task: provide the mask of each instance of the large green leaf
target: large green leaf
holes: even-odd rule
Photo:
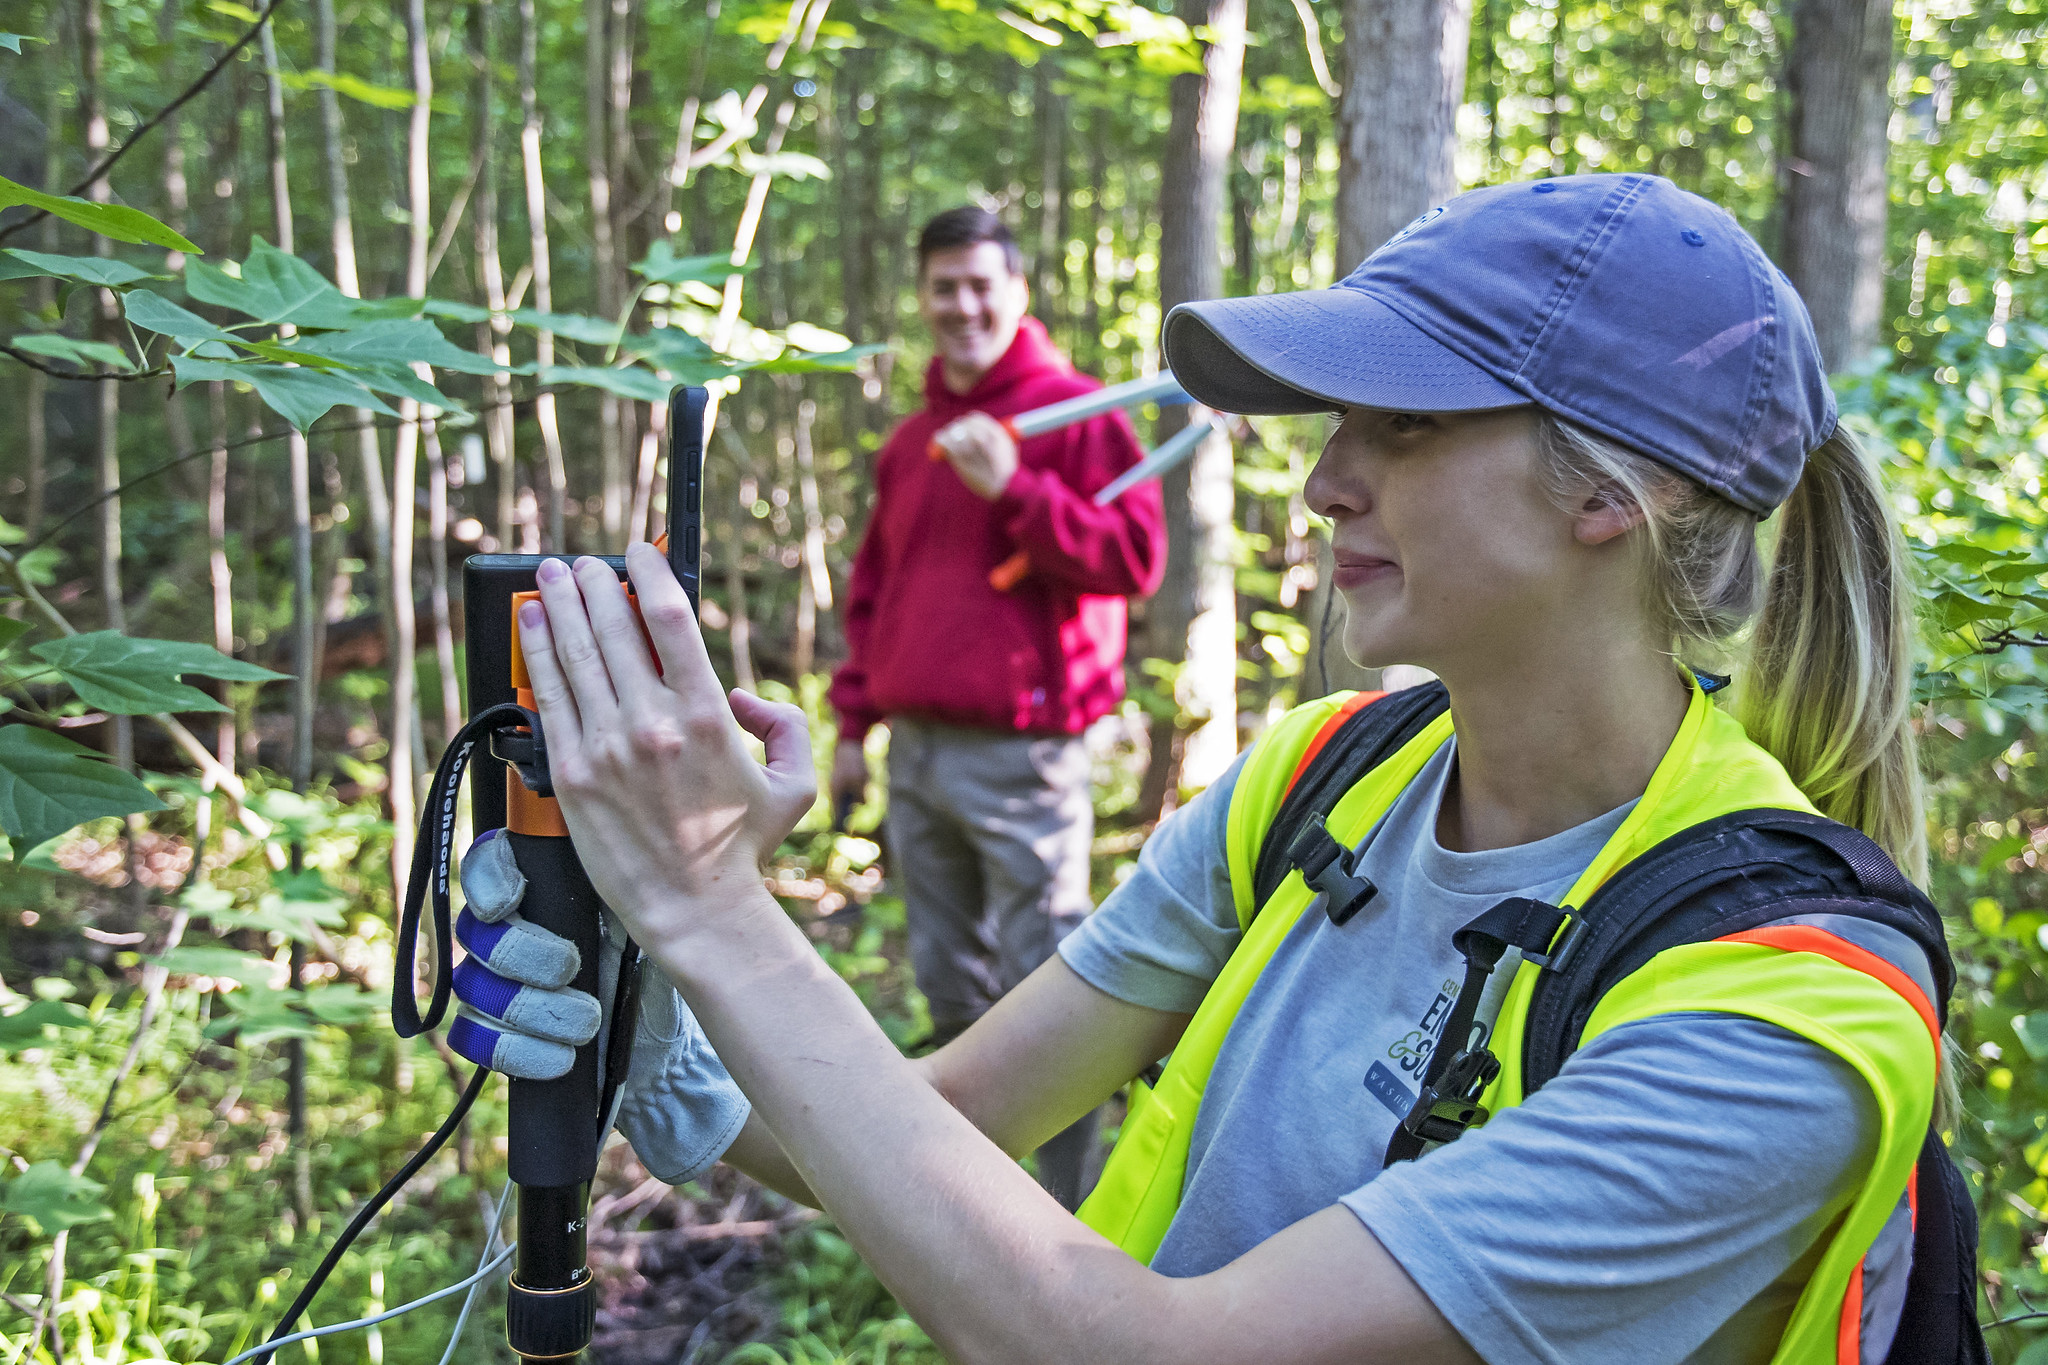
[[[112,1217],[111,1211],[98,1201],[105,1186],[84,1176],[74,1175],[56,1161],[38,1161],[6,1185],[0,1196],[0,1210],[31,1219],[43,1235],[52,1235],[79,1225]]]
[[[234,310],[261,322],[315,329],[342,329],[385,318],[411,316],[419,311],[419,301],[408,299],[369,301],[349,298],[304,261],[257,238],[237,277],[199,261],[187,263],[186,287],[196,300]]]
[[[0,827],[10,839],[16,860],[45,841],[92,819],[163,809],[163,803],[133,776],[105,761],[101,755],[49,731],[23,724],[0,726]]]
[[[6,344],[19,351],[69,362],[80,366],[103,365],[117,373],[128,373],[134,370],[134,364],[121,348],[110,343],[70,337],[57,333],[32,333],[9,338]]]
[[[222,329],[205,319],[149,290],[137,289],[126,294],[122,301],[126,317],[134,325],[148,331],[173,337],[187,344],[202,340],[233,342],[243,339]]]
[[[620,343],[625,331],[619,323],[585,315],[544,312],[522,308],[506,315],[516,324],[549,332],[559,337],[586,344],[606,346]]]
[[[501,372],[502,368],[488,358],[454,344],[429,320],[416,318],[382,320],[345,330],[296,339],[294,348],[351,365],[394,366],[401,368],[417,363],[468,374],[488,375]]]
[[[43,43],[46,39],[9,32],[0,32],[0,47],[17,54],[21,52],[20,44],[25,41]]]
[[[274,974],[271,963],[262,957],[223,946],[222,945],[179,945],[153,961],[173,974],[230,979],[244,985],[267,985]]]
[[[69,279],[88,284],[119,288],[146,279],[158,280],[171,278],[114,258],[88,257],[44,253],[10,247],[0,253],[30,267],[35,273]]]
[[[774,359],[754,366],[759,372],[795,374],[816,373],[845,373],[853,371],[861,359],[888,349],[882,344],[866,344],[832,352],[809,352],[794,348],[788,349]]]
[[[38,1000],[11,1014],[0,1015],[0,1055],[9,1055],[48,1043],[51,1029],[87,1027],[91,1024],[90,1016],[78,1006],[55,1000]]]
[[[646,257],[630,268],[653,283],[674,285],[691,282],[721,285],[729,276],[746,273],[756,268],[758,263],[751,261],[739,266],[732,266],[729,252],[681,257],[676,256],[669,241],[662,239],[652,243]]]
[[[16,640],[33,628],[30,622],[0,616],[0,655],[4,653]]]
[[[624,397],[650,402],[665,402],[678,383],[687,382],[679,379],[665,380],[645,369],[568,366],[546,366],[537,370],[537,379],[542,384],[568,384],[601,389]]]
[[[289,676],[226,656],[205,644],[128,636],[116,631],[98,631],[49,640],[30,649],[33,656],[55,667],[88,706],[116,714],[139,715],[163,712],[224,711],[229,709],[202,691],[178,680],[183,674],[232,681],[273,681]]]
[[[201,250],[197,245],[145,213],[122,205],[94,203],[88,200],[45,194],[0,176],[0,208],[23,206],[46,211],[59,218],[98,234],[119,241],[160,246],[168,249],[197,254]]]
[[[343,375],[262,363],[232,362],[177,356],[171,361],[179,388],[200,381],[218,380],[250,384],[264,402],[302,432],[335,406],[352,406],[395,417],[400,415],[359,382]]]
[[[336,93],[380,109],[394,110],[411,108],[417,101],[414,92],[402,88],[379,86],[352,75],[314,71],[282,73],[282,83],[287,89],[302,90],[320,87],[332,88]]]

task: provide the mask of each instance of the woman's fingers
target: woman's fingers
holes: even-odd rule
[[[805,714],[797,706],[770,702],[736,688],[729,695],[732,712],[743,730],[763,742],[771,789],[790,823],[802,818],[817,798],[817,779],[811,739]]]
[[[548,630],[556,660],[586,728],[600,727],[617,713],[617,695],[593,631],[577,575],[565,561],[551,558],[542,562],[535,576],[547,614]]]
[[[581,719],[575,700],[559,662],[551,630],[549,613],[538,602],[522,603],[519,611],[520,643],[526,662],[529,681],[543,719],[551,748],[581,747]]]
[[[630,707],[643,703],[661,685],[634,605],[612,567],[593,556],[577,559],[573,570],[590,624],[610,681],[622,705]]]
[[[697,619],[688,597],[664,554],[649,544],[642,542],[628,546],[626,560],[648,635],[662,664],[662,683],[671,690],[694,701],[716,696],[723,690],[709,660]]]

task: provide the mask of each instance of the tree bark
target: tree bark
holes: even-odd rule
[[[222,654],[234,654],[232,571],[226,548],[229,453],[227,447],[228,425],[225,382],[216,380],[208,385],[213,446],[211,454],[207,509],[209,574],[213,611],[215,646]],[[221,765],[232,770],[237,763],[237,725],[234,711],[221,713],[215,748]]]
[[[1155,723],[1151,756],[1140,802],[1148,818],[1161,811],[1176,788],[1205,786],[1223,772],[1236,753],[1236,600],[1230,552],[1234,497],[1229,441],[1219,435],[1205,439],[1193,458],[1163,480],[1170,543],[1165,582],[1149,608],[1148,627],[1155,656],[1185,661],[1176,688],[1176,701],[1193,726],[1179,745],[1173,723]],[[1206,25],[1202,72],[1175,75],[1170,92],[1170,124],[1162,174],[1159,283],[1161,314],[1182,302],[1218,296],[1223,288],[1220,229],[1239,112],[1246,24],[1246,0],[1194,0],[1181,11],[1188,23]],[[1163,411],[1156,438],[1163,441],[1192,421],[1207,421],[1207,411],[1180,404]]]
[[[1337,270],[1344,275],[1408,222],[1455,192],[1456,115],[1463,98],[1472,0],[1344,0],[1343,89],[1335,112],[1340,145]]]
[[[592,294],[596,315],[609,319],[616,315],[614,230],[612,208],[614,189],[611,173],[609,50],[607,40],[611,0],[585,0],[586,152],[592,240]],[[619,398],[607,393],[599,396],[600,522],[607,552],[615,552],[625,510],[621,503],[624,479]]]
[[[413,586],[417,467],[421,436],[420,405],[413,399],[400,400],[401,421],[394,447],[391,556],[393,604],[392,715],[389,763],[393,836],[391,865],[396,905],[403,905],[415,838],[416,802],[414,750],[420,739],[415,732],[417,701],[415,664],[417,640]],[[430,238],[428,134],[433,89],[424,0],[407,0],[406,25],[414,98],[407,142],[409,232],[406,282],[409,296],[425,295]]]
[[[530,264],[535,309],[544,313],[552,310],[551,260],[547,227],[545,183],[540,155],[541,121],[537,97],[537,24],[534,0],[519,0],[520,37],[519,80],[522,106],[521,155],[529,234]],[[535,400],[535,413],[547,465],[546,548],[554,552],[565,552],[564,507],[566,496],[566,468],[555,399],[551,392],[541,392]],[[536,363],[544,367],[554,364],[553,334],[544,330],[535,333]]]
[[[494,316],[477,327],[478,348],[502,365],[510,366],[510,321],[500,316],[508,308],[499,245],[499,205],[495,161],[495,15],[492,0],[476,0],[470,7],[471,40],[476,73],[473,89],[474,156],[479,169],[472,221],[476,261],[485,303]],[[514,429],[509,378],[503,373],[485,378],[483,388],[489,404],[482,417],[496,484],[496,538],[502,548],[512,544],[515,510]]]
[[[1883,261],[1888,205],[1886,174],[1894,18],[1889,0],[1801,0],[1795,11],[1795,35],[1788,64],[1792,155],[1785,178],[1783,266],[1806,302],[1825,364],[1833,371],[1853,363],[1876,342],[1883,306]]]

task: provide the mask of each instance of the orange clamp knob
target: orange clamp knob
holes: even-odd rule
[[[1009,592],[1029,573],[1031,564],[1028,552],[1018,551],[993,569],[988,576],[989,584],[1000,592]]]

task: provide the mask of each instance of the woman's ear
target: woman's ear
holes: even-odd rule
[[[1645,518],[1641,507],[1632,500],[1618,498],[1601,491],[1588,497],[1573,518],[1574,537],[1581,545],[1594,546],[1604,544],[1643,524]]]

